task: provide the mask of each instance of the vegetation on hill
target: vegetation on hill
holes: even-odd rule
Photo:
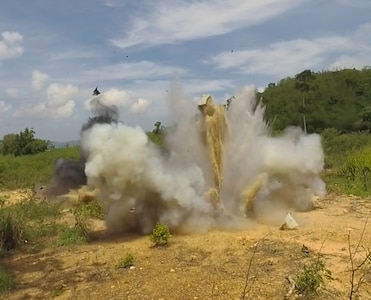
[[[334,128],[342,133],[367,130],[371,129],[371,68],[365,68],[361,70],[347,69],[336,71],[327,71],[315,73],[310,70],[305,70],[297,75],[293,78],[289,77],[281,80],[277,83],[270,83],[263,93],[258,93],[258,96],[266,106],[266,117],[272,125],[273,129],[280,130],[292,125],[304,127],[304,118],[308,132],[321,132],[327,128]]]

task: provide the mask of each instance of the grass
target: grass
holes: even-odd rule
[[[96,199],[88,203],[80,203],[75,207],[73,212],[75,216],[75,217],[84,218],[94,218],[102,220],[105,218],[106,213],[104,208],[100,202]]]
[[[325,155],[325,162],[326,170],[322,176],[327,185],[329,191],[336,191],[347,194],[351,194],[359,196],[368,196],[371,188],[371,164],[371,135],[365,132],[361,132],[346,134],[341,134],[333,129],[327,129],[321,133],[323,147]]]
[[[5,205],[7,199],[1,199],[0,204],[0,249],[5,256],[6,252],[23,246],[28,246],[34,250],[45,244],[45,239],[52,238],[56,236],[63,226],[56,221],[61,217],[60,205],[37,200],[34,193],[29,192],[21,202],[11,205]]]
[[[82,229],[78,226],[74,226],[74,227],[63,228],[60,234],[58,239],[57,246],[61,247],[65,246],[78,245],[85,244],[86,242],[86,238],[84,233]]]
[[[14,286],[14,282],[12,277],[4,268],[0,266],[0,294],[4,293],[4,292],[9,290]]]
[[[16,157],[9,155],[0,155],[0,189],[11,189],[30,188],[36,185],[49,183],[52,177],[54,168],[54,164],[57,159],[61,157],[68,158],[79,158],[79,147],[69,147],[67,148],[56,149],[49,151],[33,155],[28,155]]]

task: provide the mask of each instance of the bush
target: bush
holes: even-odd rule
[[[134,259],[133,255],[129,252],[127,252],[127,253],[123,259],[119,261],[118,267],[121,268],[128,268],[134,265]]]
[[[156,225],[153,230],[151,236],[150,234],[150,239],[152,243],[154,243],[155,246],[160,246],[167,245],[168,243],[168,241],[171,236],[168,226],[163,224],[156,224]]]
[[[296,278],[295,283],[297,292],[306,299],[311,299],[319,296],[320,290],[325,284],[327,280],[333,280],[331,275],[331,271],[327,269],[323,260],[318,257],[307,265],[304,265],[303,269]]]

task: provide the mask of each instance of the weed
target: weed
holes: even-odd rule
[[[364,226],[360,236],[358,242],[353,251],[351,245],[351,235],[349,230],[348,237],[348,245],[349,259],[351,268],[350,273],[351,274],[350,279],[350,285],[349,298],[350,300],[354,299],[358,299],[361,288],[367,281],[368,274],[371,274],[371,249],[363,247],[363,255],[359,255],[361,254],[360,247],[361,249],[361,243],[363,240],[368,221],[368,217],[364,224]],[[358,254],[359,262],[356,262],[356,257]]]
[[[16,216],[10,212],[0,213],[0,249],[7,251],[14,249],[23,243],[25,238],[24,231],[24,225],[20,219]]]
[[[253,247],[253,251],[251,257],[249,261],[248,268],[245,277],[245,282],[243,290],[240,299],[243,300],[247,299],[247,298],[252,287],[254,283],[254,279],[250,282],[249,281],[252,279],[250,275],[255,256],[258,250],[258,245],[262,242],[264,242],[264,240],[268,234],[267,234],[264,236],[255,243],[252,247]],[[250,284],[250,287],[248,287],[249,285],[249,282]]]
[[[161,224],[157,223],[154,228],[150,237],[151,242],[154,243],[155,246],[163,246],[168,244],[168,241],[171,236],[168,226],[164,224]]]
[[[297,292],[301,295],[306,299],[312,299],[318,297],[321,289],[325,284],[327,280],[333,280],[332,275],[330,270],[326,268],[324,260],[319,257],[312,261],[308,264],[304,265],[303,269],[296,278],[295,283]]]
[[[0,294],[6,291],[11,289],[14,285],[14,282],[12,277],[0,266]]]
[[[134,265],[134,258],[132,254],[133,253],[127,252],[124,258],[119,261],[118,266],[120,268],[128,268]]]
[[[64,246],[77,245],[86,243],[86,238],[83,232],[79,226],[73,226],[75,227],[63,228],[59,236],[59,239],[57,245],[60,246]]]
[[[28,194],[22,202],[7,206],[3,205],[0,210],[0,249],[7,251],[16,248],[22,244],[37,241],[41,238],[57,234],[59,228],[55,221],[60,215],[60,207],[59,205],[36,201],[32,194]]]
[[[66,287],[63,283],[62,285],[56,286],[54,290],[53,290],[51,294],[52,298],[58,297],[62,295],[65,292],[66,288]]]
[[[75,208],[75,213],[74,211],[75,216],[77,215],[81,218],[87,218],[89,217],[103,220],[105,217],[105,210],[102,205],[98,200],[95,200],[88,203],[79,203]]]

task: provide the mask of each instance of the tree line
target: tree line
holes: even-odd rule
[[[4,155],[11,155],[18,156],[34,154],[47,151],[48,150],[54,148],[54,147],[50,141],[46,140],[39,139],[35,137],[35,130],[27,128],[26,129],[17,134],[5,134],[0,144],[0,153]]]

